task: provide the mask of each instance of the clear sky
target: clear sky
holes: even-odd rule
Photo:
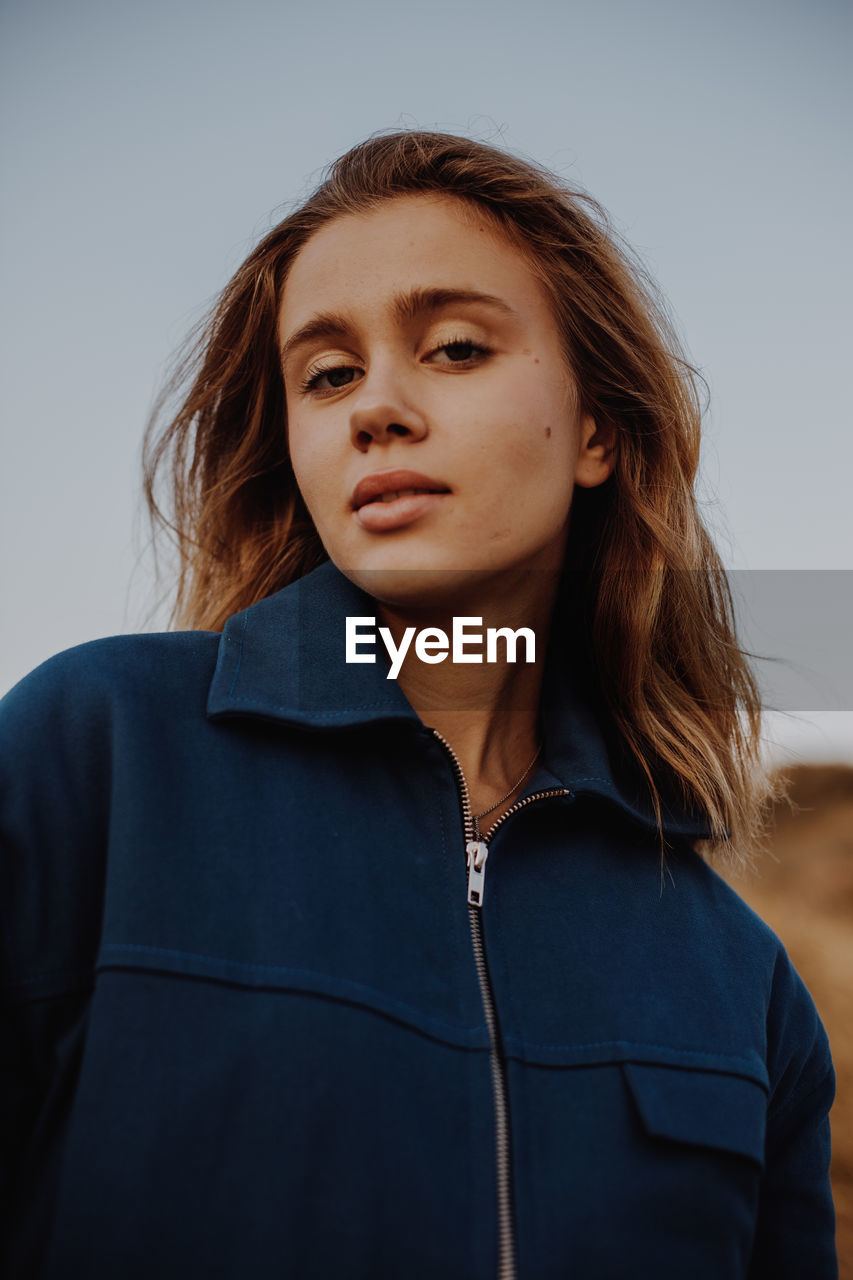
[[[170,354],[284,204],[306,193],[328,161],[373,131],[396,126],[436,127],[504,144],[591,190],[658,279],[711,394],[702,463],[702,497],[725,562],[760,598],[759,644],[812,677],[775,695],[775,705],[797,712],[767,721],[776,750],[853,760],[853,696],[846,655],[853,650],[853,434],[850,411],[850,116],[851,8],[835,1],[567,0],[411,4],[334,0],[319,5],[250,0],[151,0],[143,5],[104,0],[6,0],[0,7],[2,162],[2,593],[4,615],[0,692],[53,652],[100,635],[163,626],[164,613],[151,615],[151,572],[140,495],[138,446]]]

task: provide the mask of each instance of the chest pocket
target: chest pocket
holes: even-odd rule
[[[748,1158],[763,1169],[767,1100],[765,1090],[757,1081],[729,1073],[687,1069],[654,1064],[622,1063],[622,1072],[642,1127],[648,1137],[666,1142],[712,1149]]]

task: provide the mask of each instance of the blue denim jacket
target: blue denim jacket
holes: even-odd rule
[[[666,867],[643,787],[618,760],[596,707],[559,661],[549,660],[542,705],[545,751],[519,805],[491,840],[482,907],[467,904],[465,796],[448,750],[414,712],[385,666],[344,663],[344,617],[371,614],[370,601],[330,564],[231,619],[224,632],[121,636],[70,649],[31,673],[0,703],[2,975],[3,1236],[9,1276],[102,1280],[322,1277],[486,1280],[502,1273],[535,1280],[572,1276],[592,1280],[826,1280],[836,1274],[828,1164],[834,1077],[825,1030],[780,941],[691,848],[705,823],[671,804],[665,809]]]

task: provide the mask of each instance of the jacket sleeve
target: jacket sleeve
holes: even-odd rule
[[[61,1082],[68,1083],[74,1071],[100,927],[105,837],[94,796],[108,790],[107,751],[102,733],[93,736],[99,748],[92,750],[93,729],[102,718],[88,695],[86,669],[76,658],[62,655],[37,668],[0,700],[0,1257],[10,1249],[10,1232],[37,1234],[40,1228],[31,1214],[35,1181],[46,1178],[57,1151],[57,1129],[62,1113]]]
[[[771,1085],[765,1149],[765,1169],[761,1184],[756,1234],[748,1280],[836,1280],[838,1273],[835,1243],[835,1218],[830,1179],[830,1110],[835,1094],[835,1076],[827,1035],[807,990],[780,946],[768,1019],[768,1067]]]

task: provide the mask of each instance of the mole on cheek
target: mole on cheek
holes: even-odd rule
[[[550,427],[546,427],[545,432],[546,438],[550,438],[552,433],[552,431]]]

